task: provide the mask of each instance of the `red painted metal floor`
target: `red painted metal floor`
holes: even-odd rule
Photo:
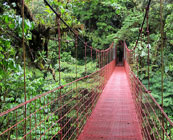
[[[135,110],[135,106],[133,102],[132,96],[130,92],[130,88],[128,83],[127,78],[124,67],[115,67],[115,69],[102,94],[99,99],[97,104],[86,124],[83,130],[78,139],[81,140],[142,140],[142,137],[140,128]]]

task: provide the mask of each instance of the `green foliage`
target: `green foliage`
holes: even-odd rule
[[[128,11],[128,17],[127,15],[122,24],[122,25],[121,29],[115,34],[115,39],[116,37],[115,42],[117,42],[119,40],[126,40],[127,44],[129,42],[131,43],[130,46],[134,46],[134,44],[131,44],[137,39],[138,31],[139,33],[139,28],[142,22],[143,18],[143,13],[142,13],[139,11],[135,9]]]
[[[108,48],[108,46],[111,42],[113,38],[113,35],[118,29],[121,25],[121,19],[120,10],[124,8],[117,2],[119,1],[100,1],[97,0],[93,1],[88,1],[84,3],[86,4],[80,3],[75,4],[77,5],[73,9],[75,16],[77,16],[80,21],[85,24],[86,31],[84,34],[87,39],[92,42],[92,46],[93,46],[100,49],[103,48],[105,48],[105,44]]]
[[[138,36],[139,28],[142,22],[144,14],[145,1],[129,0],[90,0],[86,1],[82,0],[74,0],[71,2],[68,0],[61,1],[53,0],[48,1],[67,23],[71,27],[78,31],[79,35],[89,42],[94,47],[100,49],[106,49],[113,39],[117,43],[122,40],[126,40],[129,48],[133,48],[136,40]],[[70,82],[76,79],[90,74],[97,70],[96,63],[94,59],[87,58],[87,63],[85,67],[83,45],[79,40],[78,44],[79,50],[77,60],[75,54],[75,37],[68,32],[66,26],[61,23],[61,66],[60,71],[61,77],[61,81],[59,81],[59,53],[57,37],[57,33],[56,33],[50,37],[48,48],[48,56],[46,51],[38,51],[38,56],[35,60],[35,62],[31,62],[29,52],[33,52],[27,48],[26,57],[26,81],[27,101],[38,95]],[[22,36],[22,19],[20,15],[17,15],[15,10],[10,9],[10,6],[6,3],[0,3],[0,24],[0,94],[0,112],[10,109],[25,101],[24,96],[24,88],[23,52],[21,43],[17,44],[15,40],[20,40]],[[147,87],[148,70],[147,65],[147,60],[148,52],[147,45],[149,45],[150,51],[150,82],[152,94],[160,105],[161,103],[161,81],[160,42],[159,24],[160,24],[158,11],[159,5],[157,1],[153,0],[153,1],[149,16],[150,22],[150,44],[147,43],[146,23],[144,26],[142,42],[140,40],[134,55],[139,58],[139,77]],[[165,36],[164,61],[164,110],[172,120],[173,112],[172,101],[173,95],[172,96],[173,87],[172,85],[173,77],[173,15],[171,2],[165,2],[164,23]],[[51,29],[57,31],[56,17],[49,7],[44,4],[42,0],[27,0],[25,1],[31,10],[35,20],[31,23],[29,20],[25,19],[24,31],[26,43],[29,47],[29,42],[33,37],[32,32],[38,24],[42,24]],[[98,83],[89,79],[81,81],[78,84],[80,88],[78,92],[84,91],[90,93],[91,88],[98,86]],[[43,110],[41,110],[37,115],[37,117],[43,119],[49,116],[50,110],[55,110],[62,103],[54,103]],[[42,133],[50,126],[52,122],[47,121],[43,127],[43,125],[39,126],[37,134]],[[44,99],[40,99],[35,107],[34,103],[30,106],[31,112],[34,112],[35,108],[39,109],[39,107],[44,105]],[[8,122],[5,116],[0,122],[2,131],[7,126]],[[65,116],[69,119],[72,115],[76,119],[76,113],[74,109]],[[58,122],[52,129],[52,134],[55,134],[60,128]],[[23,131],[23,127],[19,125],[19,132],[18,139],[21,138]],[[56,98],[56,93],[47,97],[46,105],[51,98]],[[70,99],[75,97],[77,93],[73,93],[73,95],[66,97],[65,103]],[[54,114],[50,117],[54,121],[58,119],[58,115]],[[33,127],[35,121],[33,116],[30,121]],[[13,114],[8,115],[9,120],[13,120]],[[134,63],[133,66],[136,73],[137,71],[136,67],[137,63]],[[74,100],[68,107],[73,105],[78,101]],[[19,114],[24,114],[23,109],[19,110]],[[16,139],[15,135],[11,135],[11,139]],[[66,93],[67,89],[63,89],[62,94]],[[33,139],[37,139],[37,135],[33,135]],[[45,134],[45,139],[49,139],[49,136]],[[90,50],[86,50],[89,57]],[[94,88],[97,94],[99,89]],[[21,115],[18,120],[22,120]],[[15,3],[11,4],[15,7]],[[65,108],[63,111],[66,112]]]
[[[172,120],[173,118],[171,118],[172,116],[173,107],[171,106],[173,103],[172,97],[173,99],[172,90],[172,83],[169,81],[172,81],[173,79],[172,77],[166,76],[164,78],[164,93],[163,97],[164,101],[164,110]],[[153,97],[155,98],[157,102],[161,105],[161,79],[160,74],[161,76],[161,72],[157,71],[157,73],[156,71],[150,80],[150,85],[151,85],[150,89],[152,92]],[[147,80],[146,82],[143,82],[147,84]]]

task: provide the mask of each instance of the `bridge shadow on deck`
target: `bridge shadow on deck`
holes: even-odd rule
[[[134,105],[127,78],[125,70],[123,66],[117,66],[119,67],[115,67],[115,69],[106,86],[98,101],[96,106],[86,124],[83,130],[78,139],[81,140],[142,140],[142,137],[139,123],[138,122],[137,115],[135,109],[135,105]]]

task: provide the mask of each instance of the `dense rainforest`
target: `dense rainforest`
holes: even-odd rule
[[[17,106],[25,101],[33,98],[36,96],[53,89],[61,85],[64,85],[76,79],[92,73],[98,68],[95,60],[96,54],[91,58],[89,48],[87,51],[87,58],[84,57],[83,44],[79,40],[78,45],[78,55],[76,58],[75,41],[75,37],[63,23],[60,24],[61,34],[61,67],[59,67],[58,32],[58,27],[57,18],[51,9],[45,4],[43,0],[25,0],[24,7],[24,29],[22,29],[22,24],[21,0],[0,0],[0,113]],[[135,45],[144,16],[148,0],[48,0],[51,6],[60,14],[62,19],[76,32],[81,39],[96,49],[107,49],[113,41],[115,45],[119,45],[121,41],[126,41],[128,48],[132,49]],[[142,33],[142,41],[140,39],[134,55],[139,58],[138,64],[133,64],[135,73],[138,74],[141,81],[147,88],[148,82],[148,69],[147,62],[148,53],[147,44],[149,46],[150,52],[149,68],[150,72],[150,90],[153,96],[161,106],[162,103],[161,94],[161,71],[162,67],[161,58],[161,47],[162,43],[160,29],[160,4],[158,0],[152,0],[149,12],[149,44],[148,43],[147,26],[145,23]],[[163,5],[163,25],[164,29],[163,36],[164,71],[163,80],[164,86],[163,98],[164,110],[171,120],[173,120],[173,0],[164,0]],[[4,126],[8,123],[7,119],[0,119],[0,133]],[[25,49],[25,59],[23,53],[22,41],[24,43]],[[27,89],[23,89],[25,79]],[[81,88],[85,88],[85,84],[80,83]],[[87,59],[87,71],[86,73],[85,60]],[[56,114],[51,119],[56,119]],[[76,75],[76,67],[79,67]],[[26,90],[26,100],[24,90]],[[24,30],[24,39],[22,37]],[[10,138],[15,139],[13,135]],[[135,66],[138,65],[138,70]],[[61,77],[58,73],[61,72]],[[39,129],[46,129],[41,127]],[[24,79],[24,73],[26,78]]]

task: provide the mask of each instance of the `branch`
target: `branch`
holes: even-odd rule
[[[18,15],[21,15],[21,0],[7,0],[7,1],[11,8],[15,9]],[[28,5],[24,4],[24,13],[25,17],[31,21],[35,21],[34,20],[33,16],[30,10],[27,6]],[[15,7],[11,4],[14,3],[17,5]]]

